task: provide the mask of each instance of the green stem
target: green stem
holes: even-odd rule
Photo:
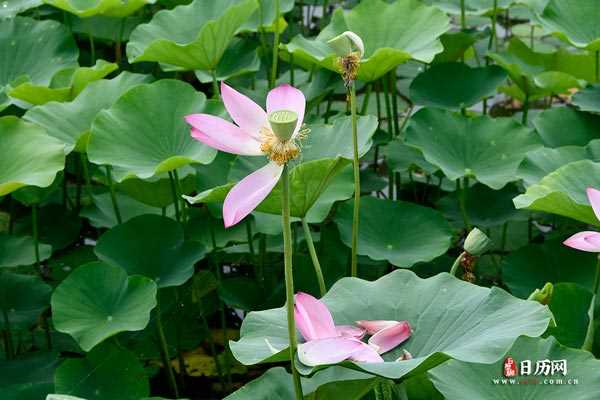
[[[14,352],[12,338],[12,333],[9,320],[7,311],[4,308],[2,311],[4,322],[5,330],[4,328],[5,334],[6,359],[12,359],[14,356]]]
[[[91,27],[88,31],[89,44],[90,48],[91,60],[91,65],[93,66],[95,63],[96,59],[95,48],[95,44],[93,35],[91,33]]]
[[[290,85],[293,86],[295,85],[295,73],[294,54],[292,53],[289,54],[290,74]]]
[[[86,153],[81,152],[83,153],[80,153],[80,160],[82,165],[82,169],[84,177],[85,183],[85,189],[89,197],[90,196],[91,198],[91,180],[90,178],[88,166],[86,154]]]
[[[213,98],[218,100],[219,98],[220,100],[220,94],[219,90],[217,77],[216,72],[216,70],[212,70],[211,73],[212,78],[212,82]]]
[[[530,45],[531,51],[534,51],[534,41],[535,29],[535,25],[531,25],[530,30]]]
[[[120,25],[116,42],[115,47],[115,60],[117,64],[121,64],[122,54],[122,40],[124,31],[125,23],[125,19],[124,17],[120,19]]]
[[[221,365],[216,349],[212,335],[207,321],[204,315],[200,314],[201,319],[204,327],[207,333],[207,339],[210,351],[215,363],[215,364],[221,385],[224,391],[225,386],[225,382]]]
[[[219,298],[219,310],[223,344],[225,348],[223,355],[224,357],[225,369],[227,384],[225,389],[228,390],[232,383],[231,370],[231,366],[229,360],[229,349],[227,333],[227,325],[225,303]],[[213,260],[215,269],[215,273],[219,287],[221,287],[222,281],[222,274],[218,251],[216,249],[213,256]],[[213,248],[216,248],[216,238],[214,238],[214,229],[211,228]]]
[[[492,23],[492,35],[490,43],[488,47],[488,50],[492,49],[491,48],[492,41],[493,39],[494,51],[497,52],[498,50],[497,29],[497,0],[494,0],[493,4]]]
[[[600,286],[600,256],[599,254],[596,267],[596,271],[592,287],[592,294],[593,294],[588,312],[589,320],[588,326],[585,339],[583,344],[582,349],[592,352],[594,342],[595,332],[594,310],[595,306],[597,293]]]
[[[504,251],[506,246],[507,236],[508,222],[509,221],[505,222],[502,229],[501,244],[501,251]]]
[[[453,264],[449,273],[454,276],[456,276],[457,273],[463,257],[465,256],[466,252],[463,251],[456,259]]]
[[[595,78],[596,82],[600,82],[600,51],[597,50],[595,53]]]
[[[106,167],[106,174],[109,186],[110,195],[113,208],[117,221],[119,225],[123,222],[122,221],[120,210],[118,206],[115,189],[113,179],[112,180],[111,168],[108,164]]]
[[[280,0],[275,0],[275,25],[273,50],[272,59],[272,68],[271,73],[270,88],[274,88],[276,83],[277,78],[278,64],[278,52],[280,37],[279,27],[278,25],[280,17]]]
[[[462,186],[460,182],[460,177],[457,181],[457,187],[459,199],[459,204],[463,220],[464,225],[467,231],[471,231],[471,228],[466,208],[466,200],[467,190],[469,185],[468,181],[468,177],[464,177]]]
[[[350,93],[350,104],[352,120],[353,161],[354,183],[354,206],[353,213],[351,257],[351,277],[357,277],[357,253],[358,237],[359,221],[360,199],[361,192],[360,179],[360,171],[358,147],[357,116],[356,113],[356,96],[355,85],[353,82],[349,89]]]
[[[306,220],[302,217],[302,226],[304,231],[304,235],[312,262],[314,267],[320,291],[320,295],[323,296],[326,294],[326,287],[322,271],[315,248],[311,233],[310,228]]]
[[[523,102],[522,119],[522,123],[523,125],[527,125],[528,120],[529,102],[529,94],[526,94],[525,97],[524,104]]]
[[[253,258],[255,255],[254,245],[253,240],[253,235],[251,223],[251,219],[250,218],[246,218],[245,225],[246,223],[246,231],[249,250],[250,253]]]
[[[390,92],[389,83],[385,76],[382,79],[384,90],[384,97],[386,112],[387,128],[390,139],[393,135],[393,128],[392,115],[390,97]]]
[[[461,24],[461,28],[462,30],[466,30],[467,28],[466,22],[465,7],[465,0],[460,0],[460,5],[461,11],[460,18]]]
[[[395,137],[399,135],[400,131],[398,123],[399,119],[397,97],[397,91],[396,72],[397,71],[393,70],[388,73],[390,93],[392,105],[392,112],[394,133]]]
[[[181,203],[180,210],[181,208],[181,218],[183,223],[186,223],[188,219],[187,206],[188,203],[182,198],[183,191],[177,170],[178,169],[174,169],[173,172],[173,177],[174,179],[177,196],[177,197]]]
[[[176,216],[176,220],[181,223],[181,218],[179,204],[179,200],[176,187],[175,180],[173,173],[170,170],[168,174],[169,175],[171,190],[174,201],[175,212]]]
[[[34,250],[37,270],[41,273],[40,265],[39,242],[38,218],[38,205],[34,204],[32,207],[32,232],[34,243]]]
[[[367,114],[370,96],[372,89],[372,85],[374,84],[370,83],[372,84],[367,84],[367,88],[366,91],[361,108],[360,114],[362,115],[366,115]]]
[[[286,288],[286,305],[288,328],[290,359],[290,364],[293,380],[296,400],[302,400],[303,396],[300,376],[295,366],[295,362],[297,343],[296,331],[294,315],[294,288],[293,277],[292,254],[292,238],[290,216],[290,203],[289,174],[287,165],[285,164],[281,178],[282,184],[282,216],[284,251],[285,284]]]
[[[163,327],[159,300],[157,297],[156,316],[155,321],[159,340],[161,357],[166,371],[169,382],[170,387],[172,391],[176,398],[179,398],[179,392],[176,380],[170,362],[167,341],[165,336]]]

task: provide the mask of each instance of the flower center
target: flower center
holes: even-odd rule
[[[281,110],[270,113],[268,117],[269,126],[261,128],[260,132],[261,136],[261,151],[271,160],[275,162],[279,165],[283,165],[297,157],[300,152],[300,148],[296,142],[295,138],[292,138],[294,132],[299,118],[295,112],[287,110]],[[302,129],[296,137],[301,140],[307,133],[307,129]]]

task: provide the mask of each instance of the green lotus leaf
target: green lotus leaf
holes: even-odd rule
[[[311,400],[335,398],[342,398],[346,400],[359,400],[372,390],[377,380],[371,375],[338,367],[333,367],[326,370],[318,372],[311,378],[301,378],[303,393],[306,399]],[[287,400],[295,397],[292,377],[283,367],[276,367],[270,369],[258,378],[250,382],[223,400]]]
[[[6,320],[8,320],[10,329],[17,330],[25,330],[30,328],[38,319],[40,315],[48,306],[52,289],[37,276],[16,274],[8,272],[0,272],[0,310],[5,318],[0,319],[0,328],[7,329]]]
[[[76,268],[55,290],[52,296],[53,321],[57,331],[70,334],[85,351],[89,351],[106,339],[120,332],[129,331],[138,331],[144,329],[150,320],[150,312],[156,305],[157,286],[150,279],[140,276],[132,276],[128,277],[126,271],[119,267],[97,262],[92,262]]]
[[[322,30],[314,40],[298,36],[294,37],[290,43],[281,47],[294,56],[294,62],[306,67],[315,64],[334,71],[338,70],[337,57],[327,43],[328,40],[348,30],[356,33],[362,38],[365,48],[365,53],[358,72],[358,79],[369,82],[374,81],[399,65],[411,59],[427,63],[431,62],[435,56],[443,50],[439,37],[450,28],[449,18],[437,8],[424,5],[417,0],[405,0],[388,3],[381,0],[373,0],[360,3],[348,12],[339,7],[332,15],[330,24]]]
[[[133,13],[147,4],[154,4],[156,0],[130,0],[126,1],[118,0],[44,0],[45,3],[81,17],[89,17],[99,15],[117,17],[124,17]]]
[[[572,100],[572,104],[578,107],[579,110],[589,112],[600,113],[600,85],[591,85],[579,91],[573,95]]]
[[[100,111],[111,107],[124,92],[137,85],[151,82],[152,78],[147,75],[135,74],[124,72],[110,80],[101,80],[89,84],[75,100],[66,103],[56,102],[51,102],[40,106],[34,107],[26,112],[23,118],[44,127],[49,134],[63,142],[67,153],[73,150],[84,151],[87,146],[87,141],[93,120]]]
[[[444,49],[443,52],[437,54],[432,63],[445,63],[457,61],[463,59],[468,59],[467,55],[472,53],[468,50],[480,39],[485,37],[482,33],[469,31],[467,32],[460,31],[458,32],[448,32],[442,35],[440,39]]]
[[[7,93],[10,97],[35,105],[40,105],[52,101],[57,101],[61,102],[74,100],[78,95],[89,83],[103,78],[118,68],[117,64],[107,62],[99,59],[93,67],[75,67],[69,68],[59,71],[53,76],[49,86],[39,85],[25,81]]]
[[[194,0],[191,4],[178,6],[171,10],[163,10],[156,13],[150,22],[139,26],[131,33],[130,40],[127,45],[127,53],[130,62],[153,61],[173,65],[186,70],[205,70],[212,71],[216,69],[233,36],[257,9],[257,0],[221,0],[217,2],[210,0]]]
[[[472,68],[463,63],[447,63],[435,64],[417,76],[412,82],[410,88],[410,97],[416,104],[458,111],[463,108],[469,107],[494,94],[497,86],[506,80],[506,73],[499,66],[489,66],[477,68]]]
[[[581,87],[579,80],[591,81],[595,80],[595,59],[592,55],[571,52],[561,48],[554,52],[548,53],[532,51],[523,41],[515,37],[509,41],[507,49],[501,53],[492,53],[488,54],[499,66],[506,70],[514,86],[511,86],[511,95],[522,100],[528,95],[531,100],[554,94],[568,93],[568,89]]]
[[[50,271],[50,275],[54,284],[60,282],[74,270],[79,266],[98,260],[93,251],[93,246],[84,245],[70,249],[58,256],[53,257],[47,264]]]
[[[194,241],[184,241],[184,232],[182,226],[172,219],[155,215],[143,215],[134,218],[109,230],[100,237],[95,248],[95,252],[99,259],[109,264],[120,266],[131,275],[142,275],[154,280],[160,288],[180,285],[186,282],[192,275],[194,271],[194,264],[203,258],[206,252],[205,248],[199,243]]]
[[[600,29],[594,21],[600,18],[600,8],[595,0],[571,0],[567,2],[558,0],[550,0],[541,14],[537,15],[537,19],[547,31],[555,33],[560,37],[574,46],[592,51],[600,51]]]
[[[111,197],[110,192],[104,192],[106,193],[94,194],[92,196],[93,205],[84,207],[80,212],[80,216],[88,219],[91,225],[98,228],[112,228],[119,224],[114,208]],[[162,208],[153,207],[138,201],[129,196],[116,192],[116,198],[122,222],[125,222],[135,217],[146,214],[162,215]],[[174,208],[170,207],[167,214],[169,216],[174,215]]]
[[[203,111],[206,101],[204,94],[197,92],[189,85],[181,81],[169,80],[162,80],[154,83],[136,86],[125,93],[108,109],[101,111],[93,122],[88,147],[89,160],[95,163],[111,165],[125,172],[115,173],[115,179],[120,182],[128,177],[149,178],[161,173],[170,171],[191,163],[208,164],[215,158],[216,151],[190,137],[189,127],[184,120],[185,115]]]
[[[487,0],[464,0],[464,5],[465,13],[469,15],[475,15],[479,16],[492,14],[494,11],[494,3]],[[461,0],[425,0],[426,3],[433,5],[448,13],[457,15],[461,14]],[[497,7],[496,12],[504,10],[510,7],[516,0],[498,0],[496,6]]]
[[[548,328],[547,335],[553,335],[561,344],[575,348],[581,348],[584,344],[588,329],[590,319],[588,314],[593,297],[591,291],[573,283],[559,283],[554,285],[551,300],[549,306],[557,325]]]
[[[276,25],[276,17],[275,13],[276,9],[275,5],[275,1],[279,1],[279,7],[281,15],[292,11],[295,5],[295,0],[259,0],[257,8],[251,16],[242,26],[239,30],[246,32],[246,31],[253,32],[263,30],[267,32],[273,32],[277,24],[281,32],[282,28],[282,24],[285,28],[285,21],[282,16],[280,20]]]
[[[63,169],[65,160],[63,143],[48,135],[42,128],[12,116],[0,117],[0,197],[25,186],[30,185],[41,187],[46,187],[51,185],[55,178],[57,173]]]
[[[260,58],[257,51],[257,44],[249,40],[245,40],[234,38],[229,46],[225,51],[217,66],[215,73],[217,81],[223,81],[238,77],[246,74],[259,72],[260,66]],[[200,70],[196,70],[195,74],[199,81],[203,83],[208,83],[212,82],[213,78],[210,72]]]
[[[161,176],[152,178],[146,180],[136,179],[128,179],[122,182],[117,185],[118,190],[126,194],[132,198],[149,206],[156,208],[166,207],[173,204],[173,194],[170,180],[166,173]],[[193,173],[194,169],[188,168],[187,171],[180,171],[179,182],[182,193],[186,194],[192,192],[196,189],[196,178]],[[180,172],[188,173],[185,175]]]
[[[53,251],[61,250],[77,241],[80,237],[80,233],[82,225],[80,218],[74,213],[58,204],[49,204],[39,208],[38,215],[38,232],[40,242],[48,244],[52,246]],[[14,232],[16,235],[27,236],[32,236],[33,234],[31,215],[26,215],[15,221]]]
[[[150,386],[147,374],[144,367],[133,353],[114,344],[103,344],[87,354],[85,358],[75,358],[66,360],[57,368],[54,381],[56,393],[71,395],[89,400],[135,400],[146,397],[150,394]]]
[[[402,140],[393,140],[385,147],[386,161],[391,169],[397,172],[406,172],[415,168],[422,169],[429,173],[433,173],[439,169],[425,160],[421,152],[417,149],[411,146],[406,145]]]
[[[4,234],[0,234],[0,268],[5,267],[14,267],[31,265],[35,263],[35,251],[33,238],[25,236],[15,236]],[[39,244],[39,258],[41,262],[51,257],[52,247],[45,244]]]
[[[532,244],[521,248],[513,252],[504,258],[502,262],[503,280],[514,295],[526,299],[535,289],[540,288],[547,282],[555,283],[562,282],[576,283],[590,289],[593,280],[596,255],[575,250],[563,245],[560,240],[552,240],[541,244]]]
[[[39,6],[43,4],[43,0],[4,0],[0,5],[0,19],[12,18],[13,17],[20,13]]]
[[[506,354],[507,357],[512,357],[520,370],[520,361],[530,360],[532,364],[532,375],[522,375],[513,377],[515,384],[503,384],[503,368],[504,358],[490,364],[478,364],[452,360],[430,371],[429,375],[435,387],[449,400],[480,399],[493,400],[542,398],[548,400],[558,400],[566,397],[581,400],[593,400],[600,389],[600,382],[597,378],[597,372],[600,367],[600,361],[596,360],[590,352],[565,347],[561,345],[552,337],[544,339],[523,337],[518,340]],[[567,360],[567,374],[557,373],[544,376],[534,376],[536,362],[544,360]],[[565,383],[576,378],[579,384],[541,384],[546,379],[560,380]],[[517,384],[515,383],[529,381],[530,384]],[[532,384],[532,380],[538,380],[540,384]],[[495,384],[496,378],[500,383]]]
[[[439,167],[449,179],[454,180],[464,177],[474,177],[482,183],[494,189],[500,189],[507,183],[515,180],[516,171],[526,153],[540,146],[539,140],[533,131],[519,124],[511,118],[491,118],[484,116],[469,118],[446,111],[426,108],[419,111],[411,118],[406,134],[406,143],[416,147],[421,151],[427,161]]]
[[[139,24],[147,22],[147,17],[140,15],[133,15],[125,17],[111,17],[99,15],[95,16],[82,18],[70,17],[69,20],[72,32],[85,36],[90,35],[95,39],[100,39],[115,42],[119,41],[124,42],[128,40],[131,33]]]
[[[586,146],[591,140],[600,138],[600,133],[596,130],[600,122],[600,116],[578,111],[573,108],[568,107],[548,108],[534,117],[533,123],[545,146],[552,148],[571,145],[578,146]]]
[[[16,359],[10,360],[4,360],[0,361],[0,387],[25,384],[34,382],[37,383],[52,383],[54,370],[60,364],[59,353],[51,351],[45,352],[39,351],[37,352],[32,352],[20,355]]]
[[[363,197],[360,204],[360,229],[358,239],[358,254],[368,256],[374,260],[386,260],[395,266],[404,267],[410,267],[419,262],[429,261],[446,252],[451,243],[452,232],[450,227],[441,214],[434,210],[411,203],[377,199],[373,197]],[[341,239],[349,248],[351,243],[353,200],[349,200],[339,207],[334,218],[340,232]],[[392,229],[380,229],[383,225]],[[419,229],[413,228],[419,225]]]
[[[373,282],[352,278],[344,278],[338,281],[322,299],[331,311],[336,324],[353,324],[357,320],[367,318],[375,320],[408,320],[413,330],[411,338],[401,346],[383,355],[384,363],[344,363],[344,365],[373,374],[395,379],[424,372],[451,358],[470,362],[491,363],[500,358],[520,335],[537,336],[546,331],[551,315],[547,308],[535,302],[521,300],[513,297],[497,287],[490,289],[469,284],[444,273],[423,280],[409,270],[397,270]],[[231,351],[239,361],[247,365],[263,362],[283,361],[289,358],[286,315],[284,308],[249,313],[242,323],[240,341],[230,343]],[[404,348],[413,355],[413,359],[400,362],[395,361],[402,352]],[[311,373],[310,369],[300,365],[302,373]]]
[[[584,147],[574,146],[566,146],[557,148],[549,148],[545,147],[534,150],[528,153],[519,167],[518,176],[523,179],[526,186],[530,186],[537,183],[547,175],[563,166],[575,161],[589,159],[595,161],[600,161],[600,156],[593,153],[588,146]]]
[[[18,88],[20,84],[31,84],[45,86],[49,86],[54,75],[63,69],[77,67],[77,62],[79,51],[72,36],[66,27],[55,21],[51,20],[37,21],[33,19],[24,17],[0,19],[0,51],[3,61],[0,67],[0,111],[13,101],[7,97],[10,91]]]
[[[538,183],[528,187],[526,193],[518,196],[513,200],[516,208],[525,208],[531,210],[541,211],[564,216],[592,225],[600,226],[599,222],[594,213],[586,195],[586,188],[591,187],[600,187],[600,163],[596,163],[590,160],[581,160],[572,162],[547,175]]]

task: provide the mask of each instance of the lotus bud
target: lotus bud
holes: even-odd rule
[[[279,110],[269,114],[268,119],[272,130],[275,135],[283,142],[289,141],[291,139],[296,127],[298,120],[298,116],[295,112],[287,110]]]
[[[547,282],[542,289],[536,289],[532,292],[528,298],[528,300],[536,301],[544,305],[548,305],[551,301],[553,293],[553,283]]]
[[[464,250],[469,254],[476,257],[480,256],[486,252],[491,246],[492,242],[487,236],[487,235],[477,228],[473,228],[469,233],[464,243]]]
[[[328,41],[329,45],[339,57],[338,60],[338,67],[345,83],[346,87],[350,87],[356,79],[361,60],[364,54],[364,45],[362,39],[356,34],[350,31],[347,31],[339,35]]]

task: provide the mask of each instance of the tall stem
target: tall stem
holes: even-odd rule
[[[113,208],[117,221],[119,225],[123,222],[122,221],[120,210],[118,206],[115,189],[114,187],[114,183],[112,179],[111,168],[108,164],[106,167],[106,174],[109,186],[111,200]]]
[[[594,311],[598,290],[600,287],[600,256],[599,254],[596,267],[596,271],[592,288],[592,294],[593,294],[588,312],[589,320],[588,326],[585,339],[583,344],[582,349],[592,352],[594,340],[595,333],[594,320]]]
[[[296,400],[303,400],[302,388],[299,374],[295,366],[295,358],[297,345],[297,341],[294,314],[294,290],[293,277],[292,254],[292,236],[290,218],[290,205],[289,174],[287,165],[285,164],[281,178],[282,182],[282,216],[284,251],[285,284],[286,288],[286,305],[290,355],[290,365],[292,372]]]
[[[88,36],[90,49],[91,65],[94,65],[96,60],[95,49],[95,44],[93,35],[91,33],[91,28],[89,28],[88,31]]]
[[[12,359],[14,356],[12,333],[9,320],[7,311],[3,309],[2,311],[4,323],[5,339],[6,353],[7,359]]]
[[[280,11],[280,0],[275,0],[275,16],[274,39],[272,59],[272,68],[271,73],[270,88],[272,88],[276,85],[278,66],[278,52],[280,37],[279,27]]]
[[[322,271],[315,248],[311,233],[310,228],[306,220],[302,217],[302,225],[304,232],[305,238],[309,252],[315,271],[320,291],[320,295],[323,296],[326,294],[326,287]]]
[[[527,125],[528,120],[529,102],[529,94],[526,94],[523,106],[522,115],[522,123],[523,125]]]
[[[176,216],[176,220],[181,223],[181,218],[179,206],[179,197],[178,197],[176,185],[174,175],[170,170],[168,173],[170,181],[171,190],[174,202],[175,212]]]
[[[596,83],[600,82],[600,51],[597,50],[595,53],[595,77]]]
[[[40,263],[39,244],[38,216],[38,205],[34,204],[32,207],[32,231],[34,243],[34,251],[35,255],[36,267],[39,273],[41,273]]]
[[[400,132],[398,121],[399,121],[397,94],[396,72],[397,71],[393,70],[388,73],[390,93],[392,102],[392,115],[393,119],[394,135],[398,136]]]
[[[493,40],[494,50],[494,51],[498,51],[497,29],[497,1],[499,0],[494,0],[493,4],[492,23],[492,36],[491,40]],[[492,42],[490,40],[490,45],[487,50],[490,50]]]
[[[213,97],[215,99],[220,99],[220,94],[219,90],[217,77],[216,72],[216,70],[212,69],[214,70],[211,70],[212,81]]]
[[[466,252],[463,251],[456,259],[453,264],[449,273],[454,276],[456,276],[459,267],[463,257],[465,256]]]
[[[360,198],[361,191],[360,182],[360,171],[358,147],[357,116],[356,109],[356,94],[355,85],[353,82],[349,89],[351,114],[352,120],[353,161],[354,181],[354,204],[353,215],[351,255],[351,277],[357,277],[357,252],[358,238],[359,220]]]
[[[457,187],[459,199],[459,205],[463,220],[464,225],[467,231],[471,231],[471,228],[466,207],[466,198],[467,194],[466,192],[468,188],[469,184],[468,177],[464,177],[462,186],[460,182],[460,177],[457,181]]]
[[[157,297],[156,316],[155,321],[159,340],[161,357],[166,371],[169,382],[170,387],[174,394],[176,398],[179,398],[179,392],[176,380],[171,365],[169,357],[168,347],[163,327],[160,306],[160,302]]]
[[[461,28],[462,30],[466,30],[467,26],[466,24],[465,5],[465,0],[460,0],[460,4],[461,12],[460,16],[461,22]]]

